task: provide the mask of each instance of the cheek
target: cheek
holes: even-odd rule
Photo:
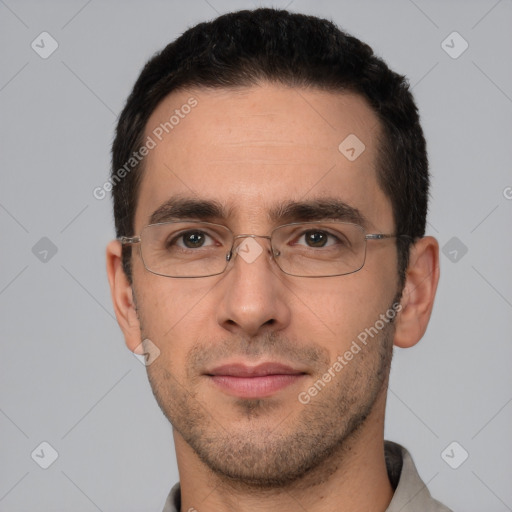
[[[296,314],[297,328],[298,332],[307,333],[316,332],[317,343],[321,343],[332,352],[332,358],[344,351],[361,332],[373,325],[379,319],[381,314],[385,314],[394,295],[393,291],[384,283],[377,281],[369,275],[365,275],[363,269],[356,274],[334,278],[328,283],[318,282],[308,288],[303,300],[307,307],[307,314]]]
[[[208,301],[208,293],[213,285],[209,283],[190,280],[186,283],[149,274],[138,283],[137,290],[137,300],[139,307],[139,315],[143,336],[152,340],[159,348],[166,361],[178,363],[185,358],[186,354],[205,330],[208,319],[205,311]]]

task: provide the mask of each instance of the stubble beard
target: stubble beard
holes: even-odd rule
[[[394,323],[390,322],[356,354],[352,360],[306,405],[301,404],[295,396],[298,411],[286,412],[286,404],[276,399],[235,399],[234,406],[241,421],[241,427],[222,420],[222,412],[212,411],[191,389],[188,382],[180,382],[164,367],[155,363],[147,368],[152,391],[162,411],[177,432],[211,471],[228,485],[254,489],[272,489],[296,486],[298,482],[307,481],[309,486],[322,481],[342,464],[344,456],[358,436],[379,399],[386,392],[392,356]],[[278,341],[272,337],[265,339],[259,347],[253,341],[247,351],[282,355]],[[194,354],[204,354],[208,349],[206,344],[195,346]],[[324,356],[322,351],[315,352],[319,364]],[[333,363],[323,359],[324,371]],[[321,378],[323,371],[315,375],[314,382]]]

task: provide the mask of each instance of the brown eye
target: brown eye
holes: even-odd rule
[[[191,230],[182,232],[177,235],[173,237],[168,241],[166,245],[168,249],[175,247],[182,249],[198,249],[203,247],[207,247],[211,245],[215,245],[214,241],[208,234],[203,231],[197,230]]]
[[[198,231],[194,232],[189,232],[181,236],[184,245],[188,248],[194,248],[201,247],[204,243],[206,237],[204,233]]]
[[[304,245],[311,248],[321,248],[328,247],[333,245],[340,244],[340,239],[336,236],[328,232],[323,230],[313,229],[304,232],[297,240],[294,245]]]
[[[328,234],[324,232],[320,231],[308,231],[305,235],[305,240],[308,245],[312,247],[324,247],[328,240]]]

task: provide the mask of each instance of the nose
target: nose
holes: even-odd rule
[[[287,288],[283,283],[284,275],[279,269],[273,258],[268,236],[246,235],[238,235],[231,253],[229,266],[218,286],[219,301],[217,311],[217,322],[225,329],[233,333],[252,337],[261,334],[267,330],[279,330],[285,328],[290,322],[289,296],[287,298]]]

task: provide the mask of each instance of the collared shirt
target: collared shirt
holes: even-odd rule
[[[396,443],[385,441],[385,459],[389,480],[395,492],[386,512],[453,512],[433,498],[419,476],[411,456],[405,448]],[[171,490],[166,501],[163,512],[180,512],[181,500],[179,481]]]

